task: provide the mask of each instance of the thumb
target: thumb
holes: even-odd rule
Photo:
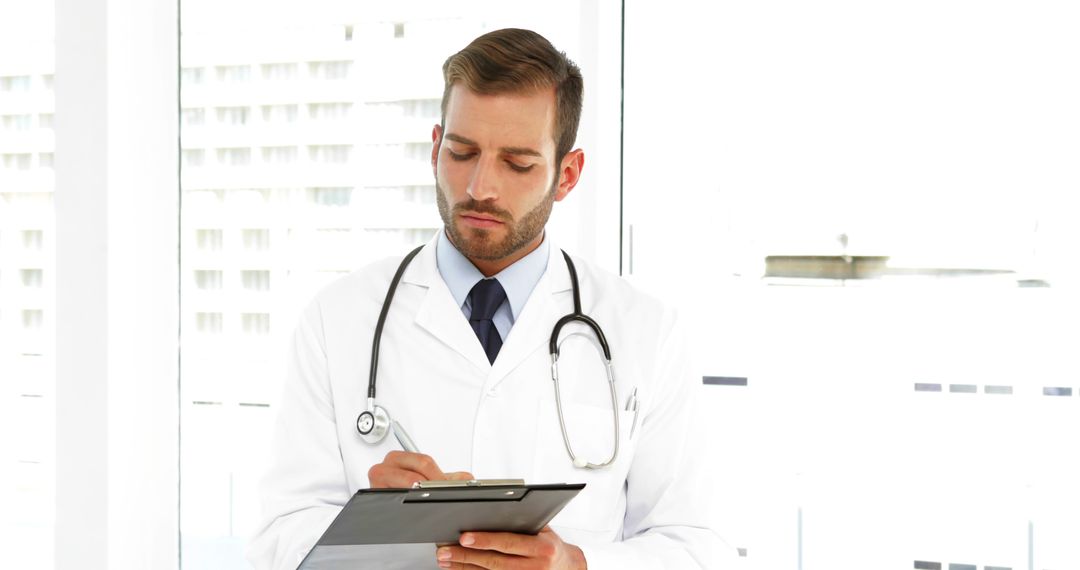
[[[470,473],[462,471],[463,472],[450,472],[445,474],[447,480],[460,480],[465,481],[474,479],[474,476]]]

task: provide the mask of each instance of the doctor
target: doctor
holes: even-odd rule
[[[573,257],[582,312],[604,328],[615,373],[615,402],[595,333],[578,321],[564,326],[559,336],[559,399],[553,387],[549,337],[558,320],[575,309],[570,263],[543,230],[554,203],[564,200],[577,185],[585,161],[582,149],[572,149],[581,109],[583,82],[578,68],[544,38],[527,30],[505,29],[482,35],[444,63],[443,123],[433,128],[432,165],[443,228],[405,268],[388,311],[378,356],[377,399],[424,453],[403,452],[394,436],[370,444],[358,432],[357,415],[368,408],[368,376],[373,330],[400,258],[387,259],[353,273],[323,290],[305,311],[296,332],[274,440],[275,458],[261,488],[265,520],[249,546],[248,556],[257,569],[294,569],[357,488],[407,487],[420,480],[459,478],[522,478],[531,483],[585,482],[587,487],[538,536],[469,532],[455,545],[417,550],[415,560],[372,561],[363,567],[629,569],[724,568],[732,551],[708,526],[700,493],[708,487],[698,459],[703,452],[690,428],[694,380],[686,364],[685,343],[671,311],[621,280]],[[570,458],[562,427],[577,459]]]

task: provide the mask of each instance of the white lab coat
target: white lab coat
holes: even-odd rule
[[[565,449],[555,407],[548,342],[554,323],[573,308],[570,275],[560,250],[552,246],[548,265],[492,365],[437,270],[434,240],[425,247],[406,270],[393,301],[381,341],[376,399],[404,426],[421,451],[432,456],[444,471],[468,471],[478,478],[522,478],[531,483],[587,483],[586,487],[550,524],[563,539],[582,548],[590,569],[726,568],[733,552],[707,525],[700,494],[708,489],[690,427],[695,381],[686,365],[685,346],[671,311],[618,278],[576,259],[583,310],[601,325],[610,344],[618,388],[621,441],[617,463],[601,470],[574,469]],[[264,523],[249,544],[248,557],[257,569],[294,569],[354,492],[369,487],[368,469],[400,446],[391,434],[376,446],[362,442],[355,428],[356,417],[365,407],[372,334],[389,282],[401,258],[390,258],[350,274],[323,290],[305,311],[296,332],[274,437],[274,459],[261,487]],[[610,456],[614,428],[606,377],[595,350],[580,335],[567,341],[560,359],[560,387],[571,442],[579,456],[598,463]],[[630,438],[634,414],[624,409],[634,386],[640,402],[636,429]],[[410,567],[437,568],[431,547]],[[371,568],[389,566],[372,561]]]

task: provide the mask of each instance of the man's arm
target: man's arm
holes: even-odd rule
[[[321,311],[317,302],[311,304],[303,314],[294,336],[289,356],[289,365],[274,432],[271,462],[260,488],[264,521],[248,545],[247,558],[257,570],[294,570],[350,497],[337,435],[324,343]]]

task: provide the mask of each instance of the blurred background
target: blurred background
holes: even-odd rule
[[[431,127],[439,121],[443,59],[485,31],[511,26],[538,30],[583,68],[587,96],[578,144],[587,155],[584,181],[555,211],[549,228],[560,244],[678,306],[692,330],[714,486],[705,491],[716,523],[754,569],[897,568],[963,570],[1080,568],[1080,470],[1070,450],[1080,429],[1080,277],[1076,199],[1080,145],[1080,9],[1067,2],[912,1],[618,2],[559,0],[537,6],[493,1],[368,3],[337,1],[180,0],[174,8],[175,60],[164,72],[175,75],[177,137],[174,185],[149,189],[177,202],[176,246],[152,253],[176,265],[177,377],[145,378],[175,391],[177,503],[153,516],[178,522],[172,567],[243,569],[242,545],[259,517],[256,492],[284,370],[283,351],[300,309],[323,285],[377,258],[404,253],[440,228],[430,164]],[[66,133],[55,103],[65,85],[55,66],[64,12],[46,0],[2,0],[0,4],[0,541],[17,568],[57,569],[57,521],[69,506],[57,501],[58,437],[67,421],[57,410],[57,333],[72,325],[57,316],[57,241],[75,231],[58,225],[54,203],[66,159],[55,149]],[[115,268],[109,279],[137,281],[146,267]],[[124,120],[120,104],[103,121]],[[135,208],[112,216],[148,216]],[[142,162],[138,153],[112,160]]]

